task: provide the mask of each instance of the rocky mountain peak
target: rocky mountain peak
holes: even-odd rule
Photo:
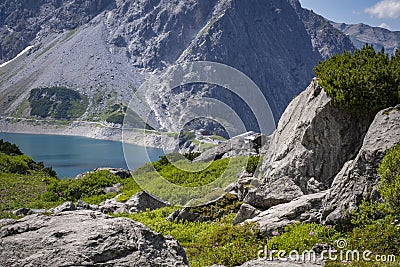
[[[51,32],[61,33],[65,30],[71,30],[87,23],[114,2],[113,0],[97,0],[93,1],[87,0],[75,0],[71,1],[51,0],[28,1],[19,0],[15,1],[7,1],[0,3],[0,62],[6,61],[14,57],[38,37],[45,35]]]
[[[385,51],[390,54],[394,54],[395,50],[400,48],[400,31],[390,31],[387,29],[379,27],[373,27],[362,23],[358,24],[351,25],[343,23],[339,23],[331,22],[334,27],[342,32],[348,36],[356,47],[360,49],[367,44],[373,45],[375,50],[378,51],[385,47]]]
[[[233,0],[216,0],[206,1],[192,0],[178,1],[156,0],[129,1],[125,0],[78,0],[68,1],[43,0],[39,1],[7,1],[0,4],[0,62],[10,60],[29,45],[35,46],[20,58],[0,70],[0,78],[5,81],[0,87],[0,91],[6,100],[0,103],[0,115],[13,115],[18,110],[25,109],[22,114],[28,113],[25,106],[21,106],[32,89],[42,86],[63,86],[78,90],[89,98],[88,111],[83,119],[101,117],[107,108],[116,102],[128,103],[147,75],[157,73],[174,64],[190,61],[204,60],[222,63],[239,70],[255,82],[267,100],[277,121],[292,98],[303,90],[314,75],[312,69],[320,60],[353,47],[346,36],[336,29],[323,18],[310,11],[302,9],[298,1],[279,0],[273,1],[254,0],[250,3]],[[218,99],[227,104],[248,124],[248,130],[257,130],[256,122],[245,103],[227,90],[211,86],[197,89],[181,88],[194,98],[192,92]],[[167,109],[174,103],[180,103],[183,94],[174,93],[162,99],[154,99],[150,93],[144,97],[157,115],[158,124],[171,131]]]

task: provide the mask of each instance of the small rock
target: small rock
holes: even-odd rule
[[[120,193],[122,188],[123,188],[123,185],[119,183],[117,184],[116,184],[110,187],[106,187],[102,189],[103,193],[107,194],[110,193]]]
[[[273,207],[258,214],[258,215],[251,219],[246,220],[246,222],[254,222],[258,224],[262,233],[270,234],[274,230],[283,228],[289,224],[293,224],[297,222],[319,222],[321,218],[321,214],[322,202],[324,198],[327,194],[327,190],[319,193],[304,195],[290,202],[278,205]]]
[[[79,210],[97,210],[99,209],[98,205],[92,205],[85,202],[81,200],[78,200],[76,204],[76,209]]]
[[[47,210],[45,209],[32,209],[31,212],[32,210],[32,214],[43,214],[47,212]]]
[[[177,209],[179,210],[176,210],[167,217],[166,220],[167,221],[173,222],[174,221],[177,219],[179,214],[180,214],[181,210]]]
[[[200,214],[191,212],[188,208],[183,208],[179,213],[175,220],[178,221],[183,221],[194,222],[199,220]]]
[[[126,204],[117,201],[116,198],[111,198],[113,199],[108,199],[100,204],[99,206],[99,210],[104,213],[113,213],[117,210],[124,206]]]
[[[237,187],[237,184],[236,183],[232,183],[228,185],[224,190],[224,192],[228,193],[232,192],[236,192],[235,191]]]
[[[316,244],[312,247],[311,251],[312,249],[315,253],[320,254],[323,252],[326,252],[333,249],[332,245],[328,244]]]
[[[242,204],[239,211],[233,221],[233,225],[244,222],[247,219],[251,219],[255,217],[261,213],[261,211],[248,204],[244,203],[245,204]]]
[[[18,209],[14,211],[13,210],[13,214],[17,216],[24,216],[28,215],[33,214],[32,210],[28,208],[24,208],[26,207]]]
[[[55,213],[59,213],[68,211],[72,211],[76,210],[75,204],[69,201],[68,201],[54,208],[49,210],[50,212]]]
[[[251,176],[243,176],[240,178],[238,180],[236,188],[237,192],[237,195],[240,201],[243,201],[247,195],[250,191],[254,190],[260,186],[260,184],[259,179],[250,175]]]
[[[131,213],[142,211],[146,211],[147,209],[152,210],[153,210],[171,205],[169,203],[164,201],[153,195],[152,195],[145,191],[141,191],[133,196],[125,203],[126,207],[129,211]]]

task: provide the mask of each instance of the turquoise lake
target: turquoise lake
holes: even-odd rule
[[[4,133],[0,132],[0,138],[18,145],[22,152],[31,157],[38,162],[44,162],[45,166],[51,166],[57,173],[58,177],[62,178],[75,177],[76,175],[86,171],[91,171],[96,168],[101,167],[127,168],[122,146],[121,142],[94,139],[90,138],[73,136],[47,135],[8,133]],[[124,147],[129,154],[129,165],[137,168],[150,161],[156,161],[163,153],[162,149],[152,148],[147,148],[130,144],[128,144]]]

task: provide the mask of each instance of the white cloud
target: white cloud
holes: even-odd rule
[[[390,30],[391,30],[390,26],[388,24],[384,23],[383,23],[379,25],[379,27],[384,28]]]
[[[369,14],[376,17],[381,18],[390,18],[395,19],[399,17],[400,17],[400,0],[382,0],[373,6],[365,9],[364,11]]]

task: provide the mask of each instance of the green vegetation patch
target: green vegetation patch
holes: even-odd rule
[[[30,104],[31,109],[30,116],[36,116],[42,118],[67,119],[73,119],[78,118],[83,115],[87,108],[88,104],[88,98],[85,96],[74,90],[63,87],[44,87],[42,88],[38,88],[31,90],[28,100]]]
[[[366,45],[363,49],[355,51],[352,55],[349,51],[341,55],[336,55],[325,61],[318,64],[314,71],[320,80],[319,82],[329,96],[332,97],[333,104],[349,111],[360,111],[368,113],[375,113],[385,108],[392,107],[400,103],[400,50],[397,50],[394,56],[390,57],[383,50],[378,53],[375,52],[372,46]]]
[[[124,179],[105,170],[100,170],[95,172],[89,173],[78,179],[57,180],[50,183],[43,197],[49,201],[70,201],[75,202],[81,199],[82,200],[90,204],[98,204],[103,201],[115,197],[117,193],[108,194],[103,191],[104,188],[119,184],[123,185],[125,192],[128,192],[133,195],[141,191],[140,187],[136,183],[133,178],[128,178]]]
[[[57,181],[56,174],[51,168],[45,168],[42,162],[37,163],[27,156],[22,154],[18,147],[13,144],[0,140],[0,218],[7,217],[13,217],[10,212],[19,208],[25,207],[32,208],[47,208],[55,205],[59,203],[50,203],[43,198],[43,193],[46,192],[48,184],[52,182]]]

